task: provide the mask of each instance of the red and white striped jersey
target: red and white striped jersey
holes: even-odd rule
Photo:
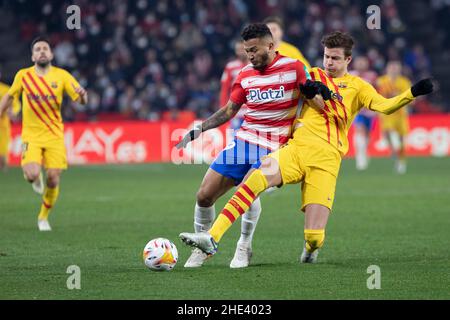
[[[305,82],[310,76],[305,66],[298,60],[286,57],[277,53],[275,60],[262,71],[255,69],[251,63],[242,69],[233,85],[230,99],[233,103],[240,104],[246,103],[247,111],[244,116],[244,121],[241,127],[236,134],[237,138],[272,150],[276,150],[290,139],[292,125],[296,117],[296,112],[300,96],[299,85]]]

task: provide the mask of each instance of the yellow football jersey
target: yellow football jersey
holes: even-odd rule
[[[310,73],[313,80],[320,81],[328,86],[332,93],[332,99],[325,102],[325,108],[322,110],[316,107],[308,100],[304,101],[300,117],[296,119],[295,127],[302,126],[306,127],[310,133],[321,138],[336,148],[342,156],[346,154],[349,146],[347,134],[352,122],[354,118],[361,108],[365,107],[371,110],[389,114],[395,111],[414,100],[414,98],[409,87],[399,94],[391,98],[386,98],[379,94],[373,86],[359,77],[346,73],[343,77],[337,78],[328,77],[325,71],[319,68],[311,68]],[[293,139],[295,142],[295,131]]]
[[[276,50],[282,55],[286,56],[290,58],[296,59],[302,62],[307,68],[309,70],[311,67],[309,63],[300,51],[299,49],[298,49],[294,46],[293,45],[286,42],[282,41],[278,48]]]
[[[80,96],[75,92],[75,88],[79,87],[79,84],[70,73],[63,69],[52,66],[45,76],[40,76],[36,73],[34,65],[32,67],[21,69],[16,75],[13,83],[8,92],[12,97],[22,97],[22,140],[30,142],[43,143],[64,138],[64,129],[61,114],[61,105],[63,98],[63,93],[66,92],[75,102]]]

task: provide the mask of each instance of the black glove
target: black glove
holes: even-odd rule
[[[426,78],[419,81],[411,87],[411,91],[413,96],[416,97],[421,95],[425,95],[430,93],[433,92],[433,84],[430,78]]]
[[[186,147],[187,144],[193,140],[195,140],[200,135],[202,131],[201,126],[197,127],[196,127],[188,132],[183,138],[176,146],[177,150],[178,149]]]
[[[300,85],[300,90],[307,99],[311,99],[315,97],[316,93],[322,95],[323,99],[328,101],[331,97],[332,92],[330,91],[328,87],[321,82],[319,81],[315,81],[307,80],[305,83]]]
[[[300,90],[304,96],[308,99],[310,99],[314,98],[315,95],[319,93],[319,86],[318,86],[316,81],[312,81],[308,79],[304,84],[300,84]]]
[[[318,82],[319,90],[319,94],[324,98],[322,99],[326,101],[330,99],[331,99],[332,95],[332,91],[325,85],[321,82]]]

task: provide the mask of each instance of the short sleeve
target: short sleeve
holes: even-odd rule
[[[230,99],[232,102],[240,105],[245,103],[247,100],[245,91],[242,87],[241,83],[242,77],[241,78],[242,73],[239,73],[239,74],[236,79],[232,86],[230,97]]]

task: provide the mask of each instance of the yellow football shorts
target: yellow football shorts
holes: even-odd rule
[[[42,165],[46,168],[57,169],[67,169],[67,162],[66,149],[63,141],[55,141],[50,143],[42,144],[30,142],[23,142],[22,147],[22,154],[21,165],[34,162]]]
[[[319,204],[328,207],[331,211],[334,200],[336,183],[341,161],[341,156],[337,150],[319,137],[313,137],[310,133],[303,135],[305,128],[301,128],[296,130],[293,138],[282,148],[268,155],[278,161],[283,182],[283,184],[295,184],[301,182],[302,198],[302,205],[301,209],[303,212],[308,204]]]
[[[398,112],[402,110],[400,110],[390,115],[386,115],[382,114],[380,116],[380,127],[382,131],[394,131],[403,136],[407,135],[407,134],[409,130],[409,126],[408,115],[403,112]]]
[[[0,156],[6,156],[8,155],[8,151],[10,140],[10,128],[5,126],[0,126]]]

